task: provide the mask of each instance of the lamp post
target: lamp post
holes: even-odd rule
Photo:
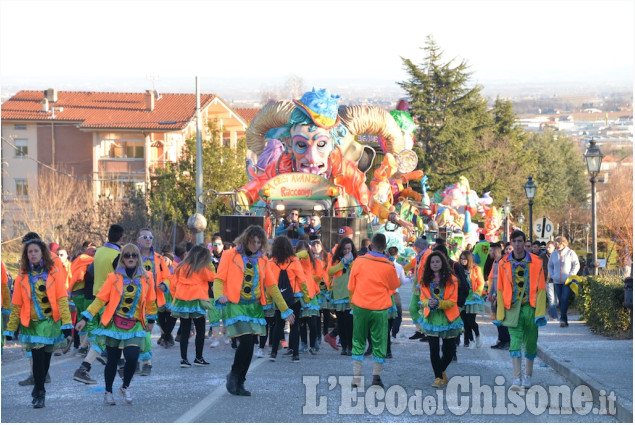
[[[509,241],[509,217],[511,210],[511,203],[508,196],[506,199],[503,205],[503,209],[505,218],[504,231],[504,241],[507,242]]]
[[[526,196],[529,201],[529,234],[528,240],[533,242],[533,201],[536,192],[537,186],[533,180],[533,177],[530,175],[527,182],[525,183],[524,188]]]
[[[521,232],[523,229],[523,225],[525,221],[525,217],[523,213],[521,211],[520,215],[519,213],[518,222],[521,228]]]
[[[586,240],[586,254],[588,254],[589,248],[589,242],[588,238],[590,230],[590,224],[588,223],[587,222],[585,226]]]
[[[597,242],[596,197],[596,190],[595,186],[596,182],[596,178],[601,168],[601,163],[604,156],[597,145],[594,139],[592,138],[589,143],[585,152],[584,156],[588,172],[590,175],[591,188],[592,220],[591,226],[592,236],[592,252],[591,275],[597,275],[598,271],[597,250]]]

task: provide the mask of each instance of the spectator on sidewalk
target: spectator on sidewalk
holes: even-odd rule
[[[549,320],[558,320],[557,306],[554,286],[554,282],[549,275],[548,266],[549,260],[551,256],[555,249],[555,244],[551,240],[546,244],[545,251],[539,255],[543,263],[543,270],[545,277]]]
[[[559,236],[555,238],[556,249],[549,259],[548,268],[549,274],[554,283],[554,288],[560,307],[560,327],[568,327],[568,318],[567,313],[571,289],[565,283],[567,279],[570,275],[576,275],[580,268],[580,264],[576,253],[568,247],[568,240],[563,236]]]
[[[500,261],[498,269],[497,310],[496,325],[503,324],[507,325],[511,337],[510,354],[512,361],[514,379],[510,390],[515,391],[531,387],[531,378],[533,374],[533,365],[537,352],[538,326],[546,326],[545,309],[546,300],[544,275],[542,269],[542,261],[535,255],[525,249],[525,234],[519,230],[515,230],[510,237],[513,251]],[[525,373],[522,374],[522,351],[523,344],[525,351]]]

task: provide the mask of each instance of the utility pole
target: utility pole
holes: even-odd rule
[[[203,191],[203,171],[202,158],[203,154],[202,149],[201,126],[200,95],[198,76],[196,76],[196,213],[203,215],[204,213],[204,204],[201,203],[199,198]],[[204,243],[204,231],[196,232],[196,243],[200,244]]]

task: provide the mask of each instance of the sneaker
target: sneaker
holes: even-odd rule
[[[220,345],[220,341],[217,338],[213,338],[211,343],[209,347],[211,348],[215,348],[219,346]]]
[[[101,363],[105,366],[107,362],[107,357],[105,353],[102,353],[96,357],[96,360],[100,362]]]
[[[378,386],[382,388],[384,388],[384,385],[380,377],[381,376],[375,376],[373,377],[372,386]]]
[[[531,376],[523,374],[522,379],[522,387],[526,388],[530,388],[532,385],[531,380]]]
[[[339,349],[337,345],[336,339],[329,334],[326,334],[324,337],[324,341],[328,343],[333,349],[338,350],[340,350]]]
[[[132,404],[132,398],[131,393],[129,388],[124,388],[123,385],[120,389],[120,393],[122,396],[126,404]]]
[[[98,382],[97,381],[91,378],[88,371],[83,367],[79,367],[75,372],[73,378],[74,380],[87,384],[95,384]]]
[[[149,376],[151,373],[152,365],[148,364],[143,364],[140,374],[140,376]]]
[[[504,342],[500,345],[499,349],[504,350],[509,350],[510,346],[510,342],[508,341],[509,342]]]
[[[160,337],[157,341],[157,345],[163,346],[161,345],[163,345],[165,341],[163,337]]]
[[[443,379],[441,378],[436,378],[434,382],[432,384],[431,383],[432,387],[439,388],[443,386]]]
[[[560,322],[560,327],[567,327],[569,326],[567,322],[561,321]]]
[[[62,353],[61,349],[59,349],[54,352],[54,356],[61,356],[62,354]]]
[[[276,361],[277,353],[271,353],[269,357],[269,359],[271,362],[275,362]]]
[[[255,356],[258,358],[264,358],[265,356],[265,355],[262,349],[258,348],[255,352]]]
[[[309,348],[308,351],[311,355],[317,355],[317,349],[315,348]]]
[[[289,349],[284,353],[283,352],[282,356],[292,356],[293,354],[293,350]]]
[[[387,353],[385,358],[388,359],[392,359],[393,357],[391,352],[389,352]]]
[[[407,339],[413,340],[420,339],[425,336],[421,333],[422,332],[416,331],[415,334],[414,334]]]
[[[297,363],[300,361],[299,355],[296,355],[292,356],[292,362]]]
[[[522,383],[521,379],[517,379],[519,378],[515,379],[514,380],[510,388],[511,391],[520,391],[524,388],[522,388]]]
[[[491,349],[500,349],[502,343],[499,341],[497,341],[495,345],[490,346]]]
[[[109,406],[116,405],[112,392],[110,392],[106,391],[104,395],[104,403]]]
[[[476,348],[481,348],[483,344],[482,340],[480,336],[477,336],[476,339]]]
[[[78,356],[85,357],[87,354],[89,350],[89,348],[88,346],[84,346],[77,349],[76,353]]]
[[[183,368],[190,368],[192,366],[190,362],[188,360],[182,359],[180,363],[180,367]]]
[[[465,349],[466,348],[470,348],[470,344],[469,341],[465,341],[463,345]]]
[[[205,360],[203,359],[205,358],[196,358],[193,362],[194,366],[208,366],[210,363]]]
[[[34,385],[34,379],[33,375],[29,375],[26,379],[22,380],[17,383],[21,386],[27,386]]]
[[[300,353],[304,353],[308,352],[308,347],[306,343],[301,343],[301,345],[299,351]]]

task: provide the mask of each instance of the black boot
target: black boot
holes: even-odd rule
[[[226,388],[229,393],[235,395],[239,395],[238,390],[238,382],[239,378],[237,374],[233,372],[230,372],[227,376]]]
[[[45,390],[39,390],[36,394],[35,399],[34,397],[33,407],[36,408],[41,408],[45,407]]]
[[[242,396],[251,396],[251,392],[245,389],[244,386],[245,379],[244,378],[238,380],[237,391],[237,395]]]

